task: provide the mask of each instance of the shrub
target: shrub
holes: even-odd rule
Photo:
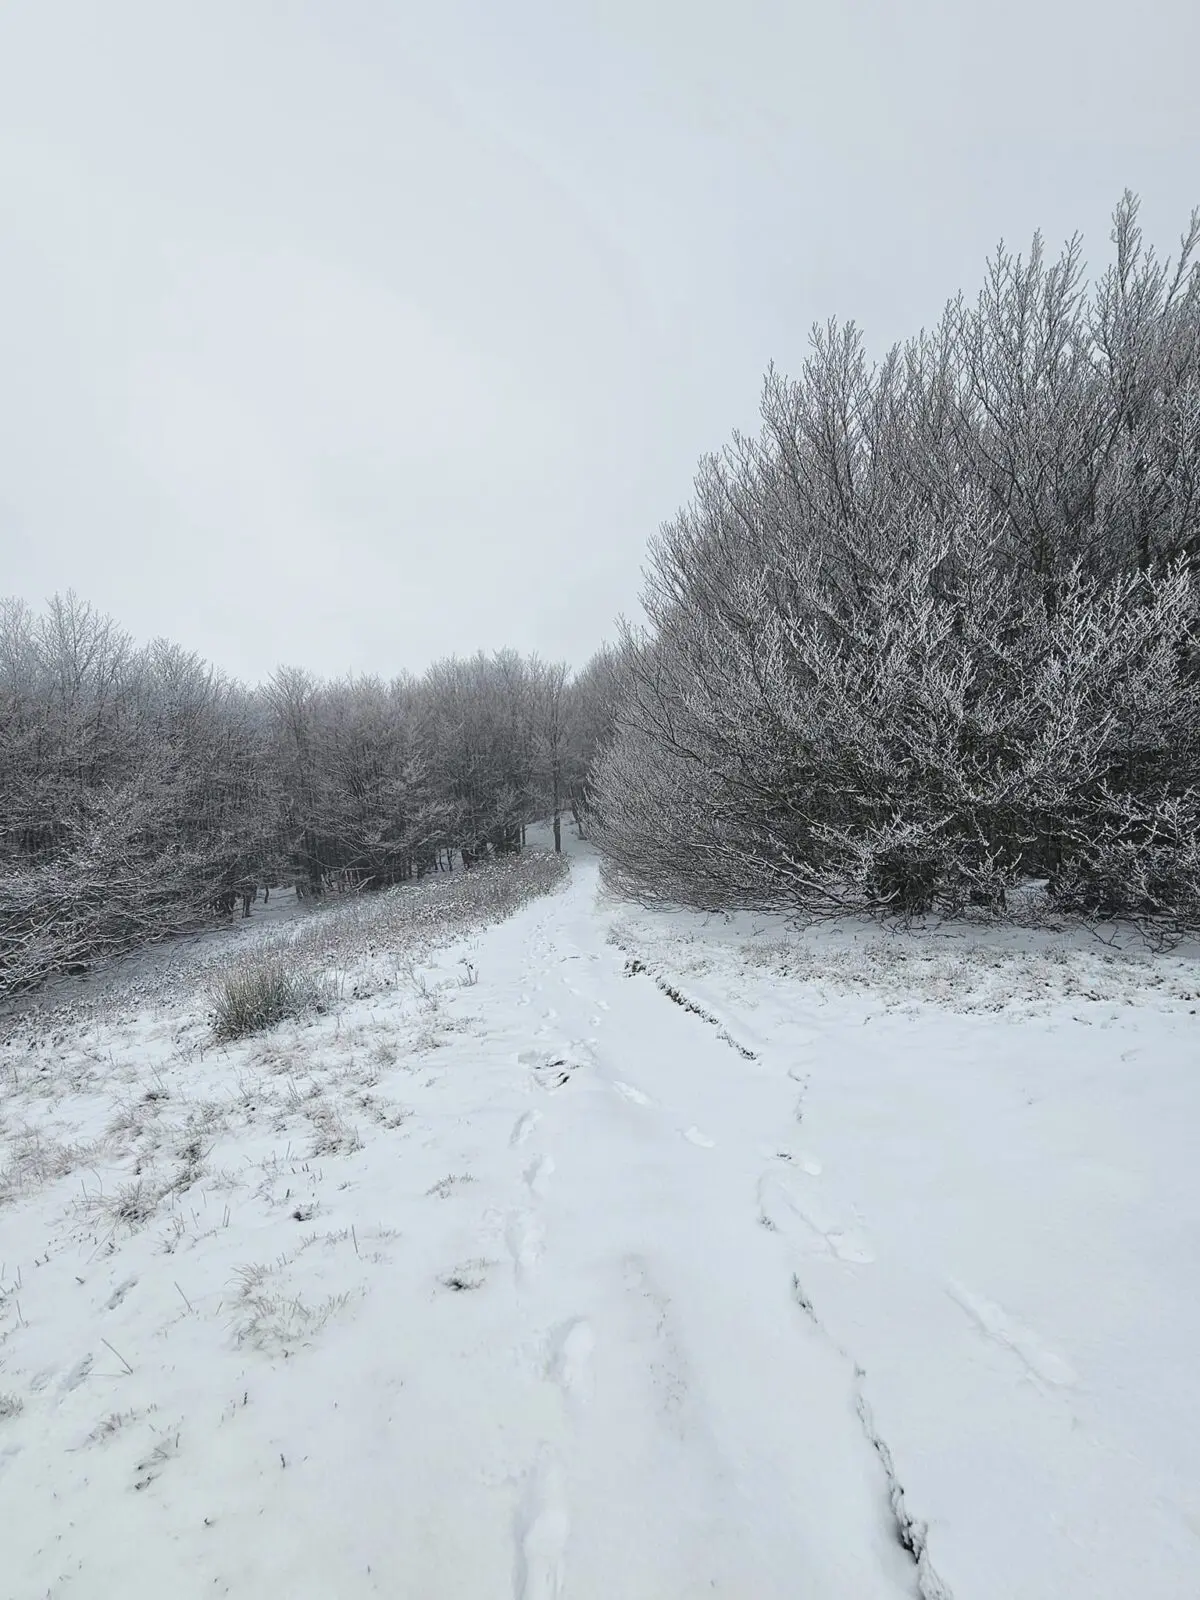
[[[614,886],[649,903],[891,915],[1007,913],[1012,891],[1042,881],[1059,913],[1136,919],[1160,929],[1200,928],[1200,227],[1194,216],[1174,267],[1143,248],[1130,195],[1113,219],[1117,259],[1089,294],[1076,242],[1052,265],[1037,241],[1027,262],[999,252],[977,305],[952,300],[939,326],[871,367],[856,327],[817,329],[798,380],[767,374],[761,432],[702,464],[693,502],[664,527],[652,549],[643,598],[647,627],[625,631],[610,735],[592,770],[593,832]]]
[[[276,953],[246,960],[217,980],[212,991],[214,1036],[219,1041],[225,1042],[266,1030],[289,1018],[325,1009],[332,999],[329,985],[311,973],[294,967]]]

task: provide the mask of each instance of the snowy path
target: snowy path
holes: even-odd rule
[[[689,963],[668,921],[597,910],[594,865],[578,860],[568,888],[428,963],[441,1007],[437,1047],[406,1060],[399,1014],[376,999],[288,1039],[145,1071],[146,1098],[212,1130],[195,1174],[146,1224],[104,1232],[69,1193],[122,1175],[72,1176],[0,1216],[0,1387],[20,1408],[0,1423],[0,1595],[18,1600],[79,1596],[400,1597],[404,1600],[875,1600],[1179,1599],[1200,1592],[1196,1254],[1194,1013],[1109,1008],[1105,1022],[887,1013],[874,999],[838,1004],[735,962]],[[451,983],[465,948],[478,982]]]
[[[886,1476],[859,1419],[854,1368],[798,1307],[788,1241],[763,1226],[761,1188],[792,1197],[791,1154],[763,1141],[763,1130],[792,1125],[792,1086],[762,1073],[647,982],[630,981],[590,907],[589,874],[542,915],[503,972],[482,953],[481,964],[517,1002],[504,1054],[512,1065],[466,1122],[474,1140],[508,1145],[509,1192],[483,1212],[477,1250],[501,1261],[484,1299],[471,1306],[503,1353],[504,1379],[523,1418],[524,1456],[505,1465],[525,1480],[514,1530],[517,1596],[849,1595],[891,1596],[916,1594],[913,1560],[899,1545]],[[480,1210],[463,1190],[463,1210]]]

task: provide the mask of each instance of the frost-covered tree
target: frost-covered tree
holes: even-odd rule
[[[70,594],[54,599],[40,617],[18,602],[6,602],[0,615],[0,987],[34,984],[47,974],[177,932],[210,914],[214,894],[254,853],[264,805],[253,700],[189,654],[159,640],[141,651],[109,620]]]
[[[161,639],[139,650],[112,621],[68,593],[37,614],[18,600],[0,603],[0,994],[227,913],[241,885],[292,878],[317,894],[329,883],[382,888],[464,860],[521,848],[526,823],[561,807],[570,745],[564,667],[507,653],[439,663],[421,678],[320,680],[298,668],[281,668],[260,692],[230,682],[198,657]]]
[[[566,781],[568,802],[580,838],[586,837],[591,811],[591,775],[605,746],[614,731],[616,710],[621,697],[621,653],[617,647],[605,643],[568,684],[566,706],[567,737],[566,760]]]
[[[626,639],[615,727],[592,776],[602,846],[618,881],[641,896],[709,905],[956,910],[972,902],[998,908],[1019,879],[1044,878],[1063,907],[1200,922],[1195,836],[1200,820],[1197,656],[1200,433],[1200,274],[1193,262],[1200,231],[1194,219],[1173,266],[1142,249],[1135,202],[1127,195],[1113,221],[1117,261],[1088,296],[1076,241],[1050,266],[1038,240],[1027,261],[999,251],[976,304],[954,300],[937,328],[870,367],[857,328],[819,327],[798,380],[767,374],[761,432],[702,464],[692,501],[656,539],[644,597],[648,628]]]

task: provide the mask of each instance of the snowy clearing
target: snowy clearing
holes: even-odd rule
[[[1046,935],[945,931],[909,939],[854,927],[791,934],[778,922],[650,914],[605,901],[586,853],[565,885],[485,927],[433,918],[396,951],[339,911],[256,933],[337,971],[342,1000],[329,1014],[213,1048],[195,972],[15,1028],[0,1052],[0,1493],[5,1597],[201,1595],[496,1600],[786,1600],[1182,1599],[1200,1572],[1200,1380],[1197,962],[1193,951],[1149,958]]]

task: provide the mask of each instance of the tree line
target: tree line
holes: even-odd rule
[[[1159,927],[1200,926],[1200,265],[1200,217],[1194,215],[1174,261],[1160,260],[1140,236],[1137,199],[1127,193],[1113,216],[1114,259],[1089,288],[1078,238],[1050,261],[1038,237],[1026,258],[998,249],[976,299],[952,299],[937,325],[870,365],[856,325],[818,327],[798,378],[767,373],[759,430],[702,463],[692,500],[656,538],[643,597],[647,625],[623,630],[614,731],[593,773],[599,839],[617,885],[647,901],[823,912],[1005,911],[1017,887],[1039,884],[1057,912],[1140,918]]]
[[[0,601],[0,992],[33,985],[46,977],[209,922],[230,910],[243,884],[292,883],[315,897],[336,881],[378,889],[520,849],[530,820],[550,817],[557,848],[565,816],[584,826],[586,751],[577,710],[583,695],[563,664],[507,652],[439,662],[422,675],[322,682],[300,669],[281,669],[262,687],[248,689],[179,646],[160,640],[140,648],[113,621],[71,594],[54,598],[40,614],[18,600]]]

